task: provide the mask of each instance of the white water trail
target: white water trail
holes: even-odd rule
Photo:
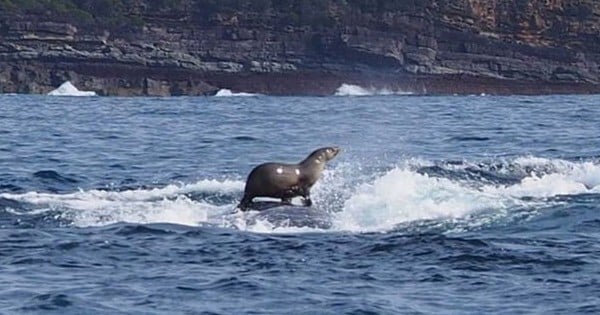
[[[371,183],[366,183],[360,186],[354,195],[345,202],[343,211],[337,215],[335,229],[342,230],[369,232],[390,230],[401,223],[425,220],[449,220],[464,217],[478,212],[492,209],[501,210],[511,206],[515,206],[520,203],[510,196],[494,195],[446,178],[437,178],[406,169],[395,168]]]
[[[501,184],[484,181],[438,177],[417,171],[421,166],[431,166],[431,163],[412,160],[403,166],[393,168],[380,174],[364,174],[360,165],[349,163],[338,163],[335,168],[327,169],[311,191],[316,208],[335,213],[331,216],[331,228],[324,230],[291,224],[280,227],[267,219],[252,221],[246,220],[257,213],[233,213],[234,208],[242,193],[244,182],[239,180],[203,180],[189,184],[173,184],[158,188],[144,188],[122,191],[82,190],[66,194],[28,192],[20,194],[2,193],[0,197],[30,204],[32,209],[19,214],[26,215],[33,212],[58,211],[63,219],[78,227],[101,226],[122,222],[142,224],[155,223],[170,223],[193,226],[198,226],[206,224],[261,233],[297,233],[311,231],[384,232],[393,230],[402,224],[432,220],[440,223],[462,221],[467,229],[509,218],[515,210],[536,212],[553,205],[557,196],[600,193],[600,165],[593,162],[572,162],[561,160],[526,157],[507,162],[497,173],[509,172],[522,177],[513,184]],[[448,170],[455,170],[461,167],[447,165]]]
[[[574,195],[590,193],[600,193],[600,165],[590,162],[575,163],[562,160],[553,160],[527,157],[516,159],[513,163],[513,172],[520,173],[531,167],[546,170],[540,174],[530,173],[515,184],[504,185],[481,182],[474,183],[445,178],[432,177],[415,171],[409,166],[394,168],[373,181],[361,184],[345,202],[342,211],[336,215],[334,228],[338,230],[361,232],[388,231],[402,223],[426,220],[444,220],[448,221],[469,218],[471,227],[487,223],[493,218],[509,216],[512,209],[530,209],[534,211],[554,204],[549,198],[565,195]]]
[[[101,226],[121,222],[146,224],[151,223],[170,223],[193,226],[203,223],[211,223],[215,215],[232,209],[232,205],[220,206],[204,201],[193,200],[187,195],[193,193],[218,194],[229,194],[240,191],[243,187],[243,182],[231,180],[202,180],[196,183],[181,185],[172,184],[161,188],[127,190],[125,191],[83,190],[67,194],[61,194],[30,192],[22,194],[0,194],[1,197],[19,201],[38,206],[46,207],[47,210],[61,210],[63,219],[71,220],[73,225],[82,227],[91,226]]]

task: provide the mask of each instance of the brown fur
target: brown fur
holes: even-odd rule
[[[316,182],[319,178],[327,162],[335,157],[341,150],[336,147],[324,147],[314,151],[306,158],[298,164],[288,164],[272,162],[259,165],[254,168],[250,173],[247,178],[243,197],[238,208],[244,211],[251,207],[253,198],[258,197],[268,197],[281,199],[283,203],[290,204],[293,197],[302,196],[304,199],[304,205],[309,206],[313,204],[310,198],[310,189]],[[299,174],[295,171],[298,170]]]

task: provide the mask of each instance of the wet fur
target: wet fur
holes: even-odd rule
[[[300,163],[296,164],[275,163],[275,162],[266,163],[256,166],[250,173],[247,178],[243,197],[238,207],[243,211],[251,208],[253,198],[258,197],[268,197],[281,199],[283,204],[290,204],[292,198],[299,196],[304,198],[304,205],[309,206],[313,204],[310,198],[310,189],[316,182],[319,178],[327,162],[335,157],[339,153],[340,149],[335,147],[325,147],[314,151]],[[295,172],[299,169],[299,175]],[[277,171],[281,168],[281,172]]]

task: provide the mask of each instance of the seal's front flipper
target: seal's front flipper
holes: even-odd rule
[[[247,207],[245,211],[252,211],[250,210],[257,211],[262,211],[267,210],[273,208],[284,206],[290,206],[278,201],[256,201],[258,202],[253,202]]]

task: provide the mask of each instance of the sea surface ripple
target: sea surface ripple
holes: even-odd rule
[[[431,96],[383,95],[315,97],[271,97],[247,94],[223,93],[223,97],[125,98],[0,95],[0,287],[0,313],[115,314],[516,314],[598,314],[600,310],[600,110],[600,96]],[[344,151],[330,164],[312,192],[315,205],[310,209],[240,213],[233,211],[242,194],[245,177],[254,165],[267,161],[298,162],[316,147],[338,144]]]

